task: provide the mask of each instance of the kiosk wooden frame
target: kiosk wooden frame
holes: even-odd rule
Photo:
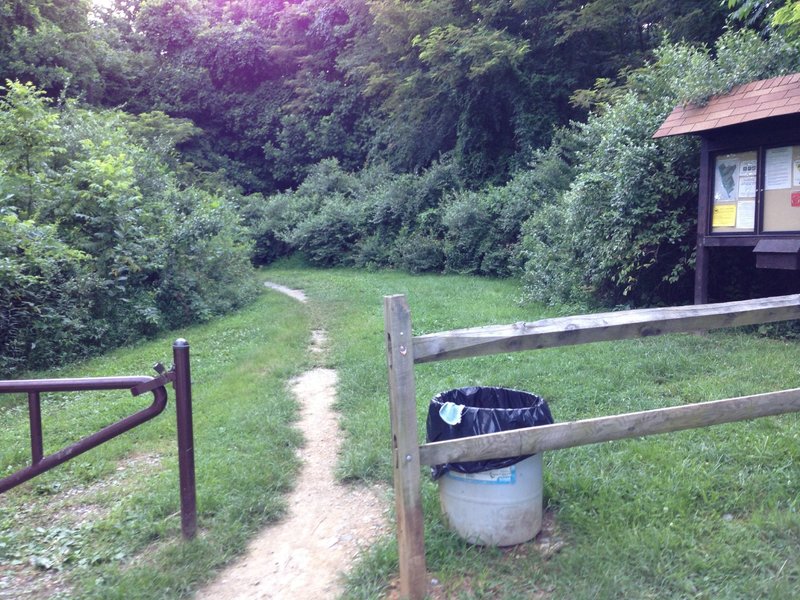
[[[421,466],[460,461],[497,458],[535,453],[612,440],[651,435],[800,411],[800,388],[749,396],[596,418],[476,436],[469,438],[419,445],[414,365],[420,363],[605,341],[629,339],[671,333],[688,332],[766,323],[800,318],[800,295],[795,295],[717,304],[624,311],[547,319],[530,323],[470,328],[417,336],[412,335],[411,315],[405,295],[384,297],[385,334],[389,380],[389,393],[400,578],[400,597],[412,600],[423,600],[427,590],[421,486]]]
[[[753,247],[756,268],[800,270],[800,72],[737,86],[728,93],[713,97],[701,106],[678,105],[654,134],[654,138],[682,135],[699,135],[701,142],[695,283],[695,304],[704,304],[709,300],[709,267],[712,253],[738,247]]]

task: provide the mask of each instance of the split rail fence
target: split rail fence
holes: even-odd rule
[[[425,597],[427,587],[421,491],[421,466],[524,455],[613,440],[651,435],[800,411],[800,388],[755,395],[568,422],[419,445],[414,364],[597,342],[649,337],[662,334],[699,331],[800,319],[800,294],[736,302],[613,312],[541,320],[537,322],[463,329],[413,336],[410,310],[405,295],[384,296],[384,314],[389,380],[394,482],[396,504],[401,598],[420,600]]]

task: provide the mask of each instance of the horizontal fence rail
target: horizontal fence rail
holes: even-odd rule
[[[776,392],[693,404],[513,430],[420,445],[420,464],[432,465],[468,461],[493,459],[534,454],[544,451],[562,449],[603,442],[672,432],[800,411],[800,388]]]
[[[800,294],[770,298],[704,305],[632,310],[545,319],[534,322],[463,329],[417,336],[413,338],[415,363],[419,363],[596,342],[640,338],[671,333],[688,332],[775,322],[800,318]]]

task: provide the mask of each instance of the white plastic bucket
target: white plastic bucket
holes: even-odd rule
[[[468,542],[488,546],[508,546],[530,541],[541,531],[543,502],[542,491],[542,471],[541,454],[536,454],[509,467],[470,474],[465,474],[449,470],[438,480],[441,506],[449,526]]]

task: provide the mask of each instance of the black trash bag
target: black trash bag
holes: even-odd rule
[[[554,423],[546,402],[535,394],[511,389],[492,387],[465,387],[439,393],[430,402],[427,420],[427,442],[443,441]],[[505,458],[435,465],[431,469],[433,479],[437,479],[450,470],[463,473],[473,473],[512,466],[530,455]]]

